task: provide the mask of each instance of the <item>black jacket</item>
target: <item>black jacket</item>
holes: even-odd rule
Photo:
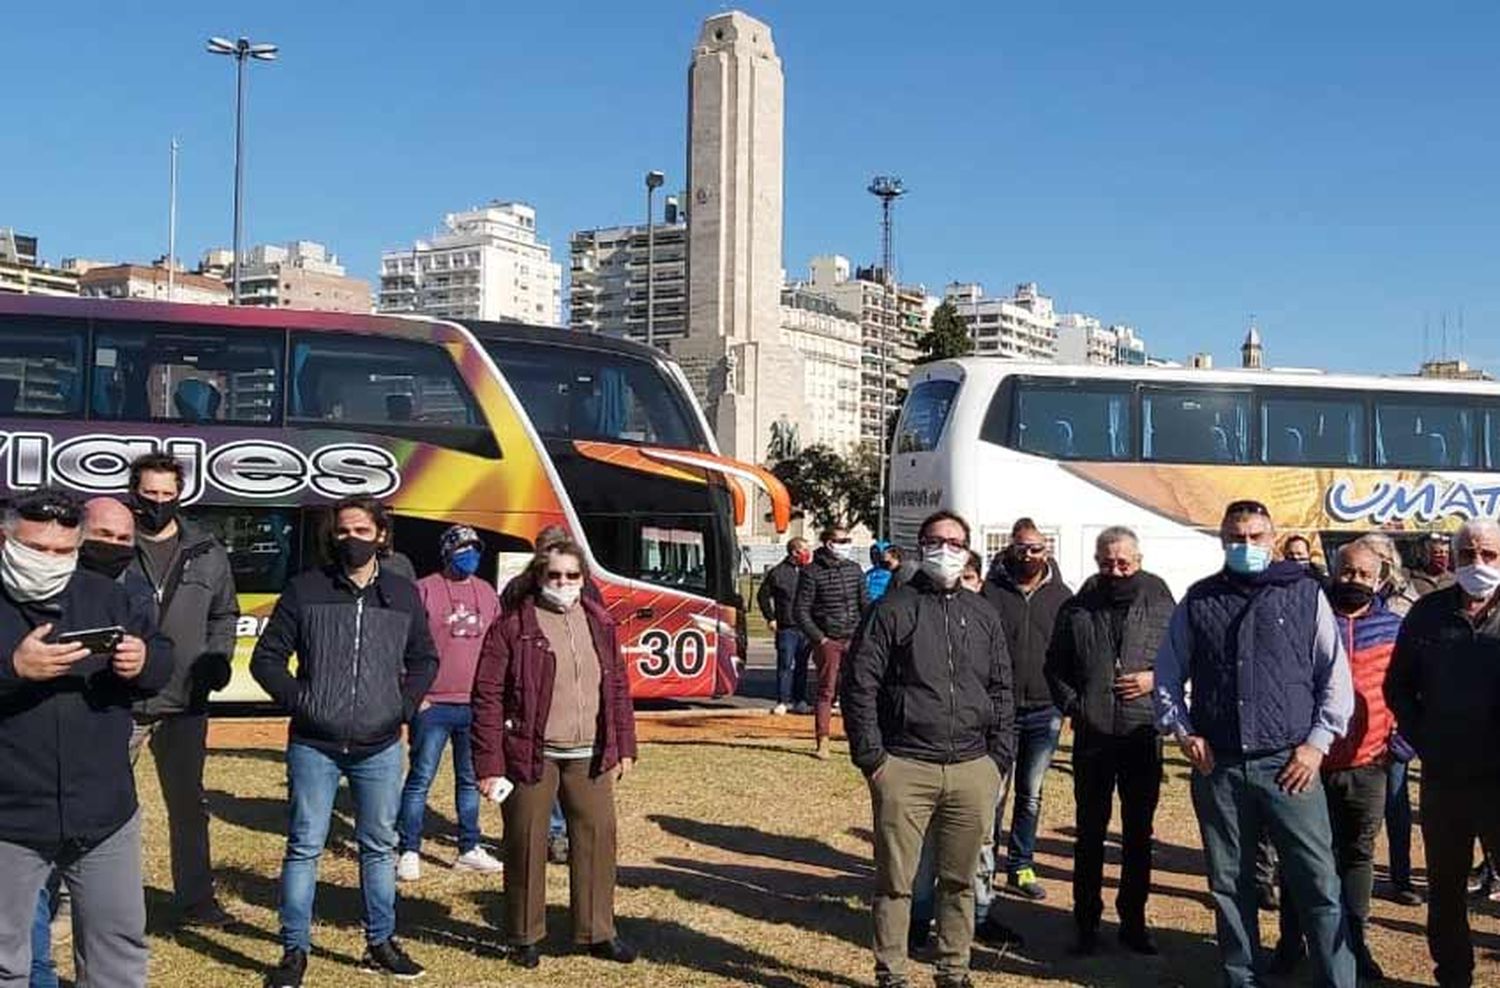
[[[796,624],[815,645],[826,639],[847,640],[852,637],[869,602],[863,571],[857,563],[840,558],[825,547],[820,547],[814,554],[813,561],[801,569],[793,608]]]
[[[103,576],[79,570],[47,610],[45,605],[18,605],[0,590],[0,840],[36,847],[53,847],[66,840],[92,845],[118,830],[138,809],[128,749],[132,729],[131,702],[164,686],[172,671],[171,643],[154,629],[148,612],[132,603],[125,589]],[[54,633],[118,625],[147,642],[146,666],[132,682],[114,675],[107,656],[91,656],[78,662],[67,675],[45,682],[26,681],[17,676],[12,656],[22,639],[40,624],[53,623]]]
[[[1074,720],[1075,733],[1090,732],[1119,736],[1138,731],[1155,732],[1151,694],[1127,702],[1119,700],[1112,686],[1117,675],[1152,670],[1156,653],[1165,636],[1176,601],[1165,583],[1155,575],[1142,571],[1136,575],[1134,597],[1120,603],[1120,614],[1116,614],[1116,603],[1097,576],[1090,578],[1075,596],[1062,607],[1055,625],[1044,670],[1055,705]],[[1116,646],[1115,626],[1118,621],[1120,638]]]
[[[1500,645],[1500,608],[1492,610],[1476,628],[1462,612],[1464,597],[1460,587],[1451,586],[1428,593],[1414,604],[1401,625],[1384,687],[1387,704],[1395,715],[1400,734],[1415,748],[1422,760],[1424,781],[1464,784],[1477,781],[1500,781]]]
[[[181,519],[179,548],[166,574],[149,573],[141,550],[123,577],[131,586],[141,582],[149,586],[157,606],[157,620],[163,633],[173,641],[174,666],[172,678],[164,688],[138,706],[138,713],[149,716],[206,711],[209,692],[222,689],[229,683],[239,610],[228,554],[211,532]]]
[[[963,762],[988,754],[1005,774],[1014,758],[1014,714],[1010,664],[1004,632],[993,608],[976,594],[961,590],[942,591],[922,573],[911,582],[888,593],[875,604],[851,646],[841,700],[844,723],[854,763],[869,776],[889,755],[942,764]]]
[[[382,569],[364,589],[356,587],[339,568],[306,571],[292,580],[279,599],[250,659],[252,676],[292,718],[291,738],[327,751],[361,754],[382,750],[398,738],[402,722],[409,720],[437,674],[437,656],[420,596],[413,582]],[[294,652],[299,660],[295,677],[288,671],[288,660]]]
[[[984,585],[983,594],[998,610],[1001,616],[1014,669],[1015,704],[1019,711],[1051,706],[1054,702],[1045,674],[1046,655],[1058,614],[1072,594],[1055,567],[1050,567],[1048,579],[1029,595],[1023,592],[1001,567]]]
[[[757,603],[766,622],[775,622],[779,630],[794,630],[797,626],[793,608],[799,579],[802,568],[788,559],[784,559],[766,571],[763,581],[757,592]]]

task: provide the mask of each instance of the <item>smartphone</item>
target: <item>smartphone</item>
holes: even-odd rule
[[[86,647],[91,654],[112,654],[125,635],[127,631],[119,625],[63,632],[57,635],[56,644],[77,644]]]

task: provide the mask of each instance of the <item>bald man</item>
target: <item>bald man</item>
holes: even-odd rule
[[[124,504],[114,497],[100,496],[85,503],[83,519],[84,540],[80,548],[80,566],[117,580],[135,557],[134,539],[135,533],[134,515]]]

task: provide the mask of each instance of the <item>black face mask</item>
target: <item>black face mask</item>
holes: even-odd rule
[[[358,538],[352,536],[335,541],[335,553],[342,566],[348,570],[358,570],[367,564],[377,553],[379,545],[376,541]]]
[[[132,510],[141,529],[150,535],[159,533],[177,519],[180,507],[179,499],[161,502],[149,500],[136,495],[133,499]]]
[[[1099,584],[1102,594],[1112,603],[1121,603],[1133,601],[1139,590],[1140,584],[1139,571],[1128,576],[1106,575],[1101,574]]]
[[[1346,615],[1357,613],[1370,605],[1375,597],[1375,590],[1363,584],[1339,581],[1333,584],[1329,590],[1329,597],[1335,609]]]
[[[133,545],[110,542],[92,539],[86,539],[81,543],[79,553],[79,564],[81,568],[107,577],[113,580],[119,577],[134,559],[136,550]]]

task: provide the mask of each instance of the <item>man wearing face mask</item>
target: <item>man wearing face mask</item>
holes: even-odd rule
[[[788,540],[786,557],[766,571],[756,597],[762,614],[774,636],[777,660],[777,701],[771,712],[780,715],[788,712],[807,713],[809,709],[806,702],[807,688],[808,642],[794,618],[793,606],[800,573],[811,560],[812,554],[807,541],[799,536]]]
[[[420,851],[427,798],[445,747],[452,741],[459,854],[453,865],[455,871],[499,872],[503,865],[480,845],[479,812],[480,796],[474,771],[470,734],[472,722],[471,698],[482,642],[500,612],[499,596],[489,582],[476,576],[482,557],[482,543],[475,529],[457,524],[444,531],[438,543],[444,568],[416,582],[439,658],[437,676],[418,709],[410,728],[410,766],[403,789],[398,828],[400,839],[397,875],[404,882],[420,878]]]
[[[81,511],[70,493],[47,488],[18,495],[4,515],[4,545],[0,549],[0,801],[0,873],[7,883],[0,907],[0,983],[23,986],[32,973],[32,936],[41,888],[56,874],[72,894],[74,949],[89,984],[143,988],[147,982],[147,949],[142,881],[139,809],[129,759],[132,701],[165,685],[171,673],[170,646],[117,584],[78,567]],[[61,640],[68,633],[101,628],[121,628],[114,643],[89,645]]]
[[[1395,722],[1382,693],[1402,619],[1389,610],[1376,592],[1382,568],[1381,556],[1362,538],[1344,546],[1338,554],[1336,575],[1327,592],[1334,609],[1340,637],[1348,655],[1356,696],[1355,713],[1344,736],[1335,741],[1321,767],[1322,785],[1329,811],[1336,864],[1341,883],[1343,906],[1360,979],[1379,980],[1385,975],[1368,948],[1366,935],[1373,884],[1374,847],[1384,818],[1388,742],[1394,732]],[[1281,937],[1271,969],[1279,973],[1291,973],[1305,952],[1298,916],[1289,893],[1282,892]]]
[[[216,902],[211,865],[207,802],[203,791],[208,693],[228,685],[239,611],[228,554],[213,534],[180,516],[180,501],[184,480],[183,465],[166,453],[151,453],[135,459],[130,468],[130,506],[136,522],[136,558],[126,570],[126,581],[151,588],[160,629],[174,643],[174,671],[168,686],[137,707],[135,745],[150,744],[167,812],[175,909],[178,921],[186,925],[225,926],[235,919]]]
[[[815,708],[816,755],[823,760],[830,756],[829,741],[832,707],[839,685],[839,667],[868,602],[866,580],[856,559],[856,551],[845,527],[834,525],[822,531],[821,546],[800,573],[792,610],[798,626],[811,643],[818,676],[817,702]]]
[[[1152,955],[1159,952],[1147,925],[1145,909],[1151,882],[1152,829],[1162,779],[1162,747],[1154,728],[1150,695],[1154,681],[1152,668],[1176,601],[1161,578],[1142,570],[1138,539],[1130,529],[1118,526],[1105,529],[1097,538],[1095,557],[1099,570],[1061,610],[1049,645],[1046,673],[1057,706],[1073,720],[1074,742],[1072,763],[1076,811],[1076,834],[1073,892],[1078,954],[1094,954],[1103,908],[1101,895],[1105,844],[1114,793],[1118,788],[1122,818],[1121,880],[1116,904],[1120,920],[1119,941],[1138,954]]]
[[[397,819],[401,794],[401,727],[412,719],[437,674],[438,659],[423,604],[414,583],[381,569],[377,555],[390,538],[390,520],[385,506],[371,497],[350,497],[336,503],[330,513],[327,546],[335,563],[294,577],[281,595],[251,657],[251,675],[292,719],[287,750],[289,832],[281,879],[280,907],[282,959],[266,978],[268,988],[300,988],[306,970],[319,859],[325,846],[340,778],[348,779],[354,806],[354,829],[359,851],[365,951],[360,970],[407,980],[422,976],[424,969],[407,955],[395,937]],[[298,656],[295,676],[288,670],[292,654]]]
[[[1451,557],[1448,535],[1438,532],[1431,532],[1424,539],[1421,550],[1421,566],[1410,574],[1411,589],[1419,598],[1431,592],[1451,586],[1455,581],[1451,566]]]
[[[1500,681],[1500,525],[1488,518],[1465,522],[1454,539],[1456,585],[1428,593],[1414,604],[1400,630],[1384,691],[1401,733],[1422,759],[1421,824],[1426,850],[1428,882],[1427,938],[1438,984],[1444,988],[1472,985],[1474,961],[1465,888],[1477,836],[1489,848],[1500,848]]]
[[[874,812],[875,891],[873,909],[877,984],[883,988],[906,987],[907,951],[913,887],[925,834],[931,828],[937,885],[937,988],[961,988],[972,984],[968,972],[975,920],[975,880],[981,848],[990,832],[1002,779],[1009,773],[1013,757],[1011,670],[1004,631],[994,609],[978,595],[961,589],[960,578],[969,556],[967,523],[950,512],[938,512],[924,521],[918,533],[922,559],[920,574],[876,603],[851,646],[849,671],[841,699],[853,762],[867,776]]]
[[[1257,986],[1258,908],[1252,849],[1242,845],[1269,829],[1291,897],[1282,906],[1296,910],[1319,971],[1319,983],[1330,988],[1354,988],[1356,964],[1344,918],[1327,803],[1319,773],[1333,742],[1344,734],[1356,706],[1348,661],[1331,606],[1316,580],[1297,564],[1272,561],[1276,533],[1267,507],[1247,499],[1228,505],[1219,531],[1226,559],[1223,570],[1194,584],[1175,610],[1154,665],[1154,708],[1158,730],[1176,739],[1193,768],[1191,786],[1216,913],[1217,938],[1228,988]],[[1193,690],[1191,708],[1184,699],[1189,680]]]
[[[1020,518],[1012,527],[1011,540],[1000,556],[1000,566],[985,587],[985,594],[1001,615],[1014,668],[1016,703],[1016,776],[1014,780],[1014,800],[1006,861],[1009,887],[1024,897],[1040,901],[1047,896],[1034,871],[1034,853],[1045,776],[1057,747],[1063,718],[1054,703],[1044,672],[1046,652],[1059,611],[1073,594],[1053,567],[1046,540],[1031,518]],[[1002,806],[997,814],[996,848],[1004,811]]]

